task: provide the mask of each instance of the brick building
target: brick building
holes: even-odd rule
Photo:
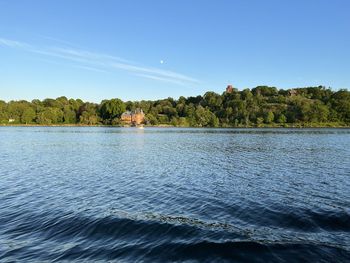
[[[125,123],[126,124],[135,125],[139,125],[143,123],[144,123],[144,118],[145,116],[142,109],[137,109],[133,111],[128,111],[124,112],[121,116],[121,121]]]
[[[232,93],[234,88],[233,87],[232,85],[228,85],[226,89],[227,94],[228,93]]]

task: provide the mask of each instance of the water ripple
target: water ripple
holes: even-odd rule
[[[344,262],[350,260],[350,161],[350,129],[163,129],[147,128],[141,131],[136,129],[69,127],[0,127],[0,262],[9,262],[113,261],[122,262],[236,262],[294,262],[307,261]]]

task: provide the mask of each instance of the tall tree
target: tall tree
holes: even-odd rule
[[[126,109],[126,107],[123,101],[119,99],[110,99],[112,100],[108,100],[102,101],[100,109],[100,112],[103,119],[106,119],[110,121],[115,118],[119,118],[121,115]]]

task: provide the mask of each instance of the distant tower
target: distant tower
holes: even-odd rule
[[[228,85],[226,89],[227,94],[228,93],[232,93],[233,91],[233,86],[232,85]]]

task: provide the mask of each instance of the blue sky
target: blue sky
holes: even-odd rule
[[[58,0],[54,1],[40,0],[21,1],[17,0],[0,0],[0,100],[43,98],[65,96],[96,102],[106,98],[120,98],[124,100],[135,100],[198,95],[210,90],[221,93],[229,82],[239,89],[265,85],[287,88],[320,85],[329,86],[336,90],[350,87],[350,0],[295,0],[291,1],[269,0],[227,0],[169,0],[129,1],[107,0]]]

